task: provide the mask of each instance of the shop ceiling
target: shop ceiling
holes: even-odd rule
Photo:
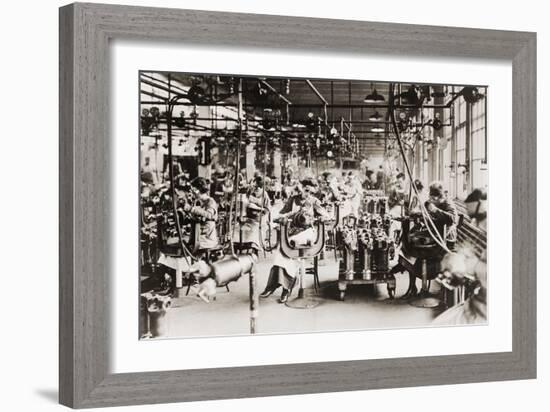
[[[380,129],[388,130],[388,108],[389,83],[352,80],[301,79],[270,77],[248,77],[205,75],[196,75],[180,73],[152,73],[142,72],[140,78],[142,84],[150,85],[153,91],[141,91],[142,103],[162,105],[167,98],[178,94],[185,97],[177,101],[177,106],[191,106],[195,105],[237,107],[239,82],[242,78],[242,100],[243,108],[248,115],[260,119],[264,114],[266,109],[281,113],[279,123],[283,125],[303,124],[312,115],[320,120],[329,128],[333,127],[344,133],[352,133],[365,146],[380,146]],[[442,96],[450,90],[446,86],[432,85],[429,90],[430,97],[423,103],[423,107],[433,107],[440,108],[449,107],[448,100]],[[405,93],[412,84],[398,84],[398,93]],[[411,109],[405,104],[401,106],[399,100],[396,105],[404,110]],[[189,113],[190,109],[183,107],[182,111]],[[456,86],[459,91],[462,86]],[[455,93],[454,87],[450,93]]]

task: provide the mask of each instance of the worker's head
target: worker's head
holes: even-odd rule
[[[210,185],[208,180],[202,177],[199,177],[192,181],[191,185],[194,190],[199,194],[199,196],[203,197],[208,195],[210,189]]]
[[[405,179],[405,174],[401,172],[400,172],[396,175],[396,179],[401,182],[403,182]]]
[[[254,184],[256,188],[263,188],[264,186],[264,180],[262,176],[260,175],[258,175],[254,177]]]
[[[153,175],[151,172],[142,172],[141,174],[141,178],[142,184],[147,185],[154,184],[154,180]]]
[[[316,190],[316,185],[313,179],[307,178],[309,179],[304,179],[299,183],[301,183],[302,191],[302,196],[307,199],[312,197]]]
[[[430,184],[429,189],[429,194],[430,198],[437,200],[443,198],[444,196],[444,191],[442,182],[438,181],[435,181]]]
[[[486,219],[487,208],[486,210],[487,193],[485,189],[481,188],[476,188],[470,193],[464,201],[469,218],[474,218],[478,220]]]

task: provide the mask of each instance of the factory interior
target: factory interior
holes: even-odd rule
[[[141,71],[139,75],[140,159],[140,339],[147,339],[315,332],[480,324],[487,323],[486,229],[487,225],[487,86],[478,85],[429,84],[362,80],[316,79]]]

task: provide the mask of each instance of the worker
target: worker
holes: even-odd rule
[[[301,181],[301,188],[299,192],[289,198],[287,202],[281,211],[278,218],[282,225],[289,221],[289,240],[296,244],[304,244],[309,241],[313,241],[316,235],[313,225],[315,217],[318,217],[329,220],[330,216],[322,206],[320,200],[314,196],[316,189],[316,185],[312,179],[305,179]],[[279,287],[283,287],[279,303],[285,303],[288,299],[295,283],[299,270],[299,265],[298,261],[288,258],[278,251],[274,258],[273,265],[265,289],[260,295],[261,298],[266,298],[276,291]]]
[[[468,215],[473,221],[476,226],[481,229],[487,231],[487,193],[484,189],[480,188],[476,188],[470,193],[464,201]]]
[[[258,175],[254,177],[253,183],[244,197],[242,207],[245,208],[245,212],[234,229],[233,238],[234,243],[239,243],[239,247],[245,245],[251,249],[257,256],[259,251],[263,249],[263,244],[261,237],[260,229],[262,220],[269,211],[270,205],[270,198],[264,186],[265,182],[262,176]]]
[[[214,199],[209,195],[210,187],[207,179],[200,177],[191,182],[192,189],[196,193],[197,199],[196,204],[191,204],[187,201],[182,209],[190,215],[191,219],[195,224],[195,230],[198,231],[195,235],[194,250],[210,250],[218,245],[218,238],[216,226],[216,222],[218,218],[218,206]]]
[[[405,201],[405,191],[406,193],[405,184],[405,174],[401,172],[396,175],[396,181],[392,185],[392,187],[388,201],[389,213],[395,217],[399,217],[403,215],[403,209]]]
[[[429,187],[429,197],[425,204],[426,209],[435,225],[439,233],[449,249],[453,249],[457,239],[457,234],[458,214],[454,202],[445,194],[442,183],[439,181],[433,181]]]

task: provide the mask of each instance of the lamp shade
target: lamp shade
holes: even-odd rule
[[[377,103],[385,101],[385,100],[384,96],[383,96],[377,92],[376,88],[374,88],[371,93],[366,96],[364,100],[364,102],[369,103]]]
[[[382,117],[378,111],[377,110],[374,114],[369,117],[369,120],[372,121],[379,121]]]

